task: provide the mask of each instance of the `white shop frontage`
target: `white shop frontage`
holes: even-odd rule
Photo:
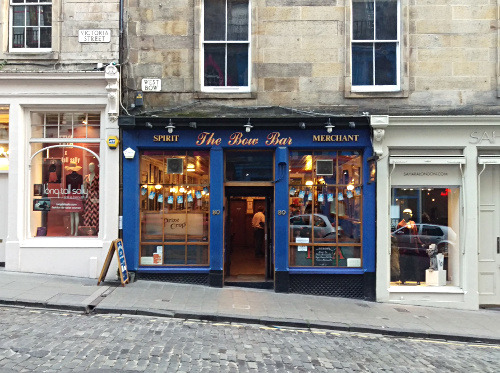
[[[433,306],[462,309],[476,309],[481,306],[500,305],[500,118],[495,116],[438,116],[406,117],[372,116],[374,154],[378,155],[377,166],[377,300],[383,302]]]
[[[108,66],[105,71],[79,72],[22,73],[8,72],[0,73],[0,105],[2,109],[2,128],[8,130],[8,139],[2,147],[8,150],[7,166],[0,174],[0,202],[2,222],[0,249],[0,259],[6,270],[97,278],[111,242],[118,234],[119,196],[119,150],[108,148],[106,139],[119,135],[118,123],[119,74],[115,66]]]

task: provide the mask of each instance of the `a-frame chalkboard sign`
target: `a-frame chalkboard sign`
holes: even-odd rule
[[[98,281],[97,285],[99,285],[105,278],[112,260],[115,250],[117,253],[118,265],[120,277],[121,282],[122,286],[129,282],[129,278],[126,261],[124,250],[123,242],[120,238],[112,241],[107,255],[100,275]]]

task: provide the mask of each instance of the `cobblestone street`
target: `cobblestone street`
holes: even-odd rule
[[[497,372],[500,364],[500,346],[479,344],[398,338],[355,333],[263,327],[256,325],[223,324],[141,316],[95,315],[58,311],[7,307],[0,307],[0,372],[56,372],[79,371],[110,372],[125,371],[168,372],[305,372],[352,371],[435,372]]]

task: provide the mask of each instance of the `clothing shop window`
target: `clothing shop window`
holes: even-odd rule
[[[459,187],[393,187],[392,191],[391,214],[391,255],[390,259],[391,273],[391,285],[411,285],[415,286],[446,285],[458,286],[459,268],[459,231],[460,191]]]
[[[400,89],[399,65],[400,57],[400,0],[352,0],[351,62],[352,90],[358,92],[395,91]]]
[[[10,31],[10,45],[12,50],[33,50],[50,49],[52,44],[52,0],[10,0],[10,20],[11,24]]]
[[[31,116],[31,161],[30,165],[31,177],[30,231],[32,236],[48,236],[53,237],[76,236],[97,236],[99,231],[99,157],[100,147],[99,138],[92,137],[99,137],[100,121],[100,113],[52,113],[33,112]]]
[[[344,267],[362,267],[362,225],[361,221],[362,203],[362,154],[357,151],[290,151],[289,172],[290,187],[289,192],[289,217],[290,266]]]
[[[9,171],[9,107],[4,106],[0,106],[0,171]]]
[[[204,0],[203,31],[203,69],[202,90],[209,92],[249,92],[250,50],[250,21],[249,0]]]
[[[209,151],[143,151],[140,156],[140,265],[208,265],[209,255]]]

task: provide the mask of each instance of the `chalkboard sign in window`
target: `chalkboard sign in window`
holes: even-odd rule
[[[315,247],[314,250],[314,266],[335,266],[334,259],[335,251],[335,247],[331,246],[325,246],[323,247]]]

